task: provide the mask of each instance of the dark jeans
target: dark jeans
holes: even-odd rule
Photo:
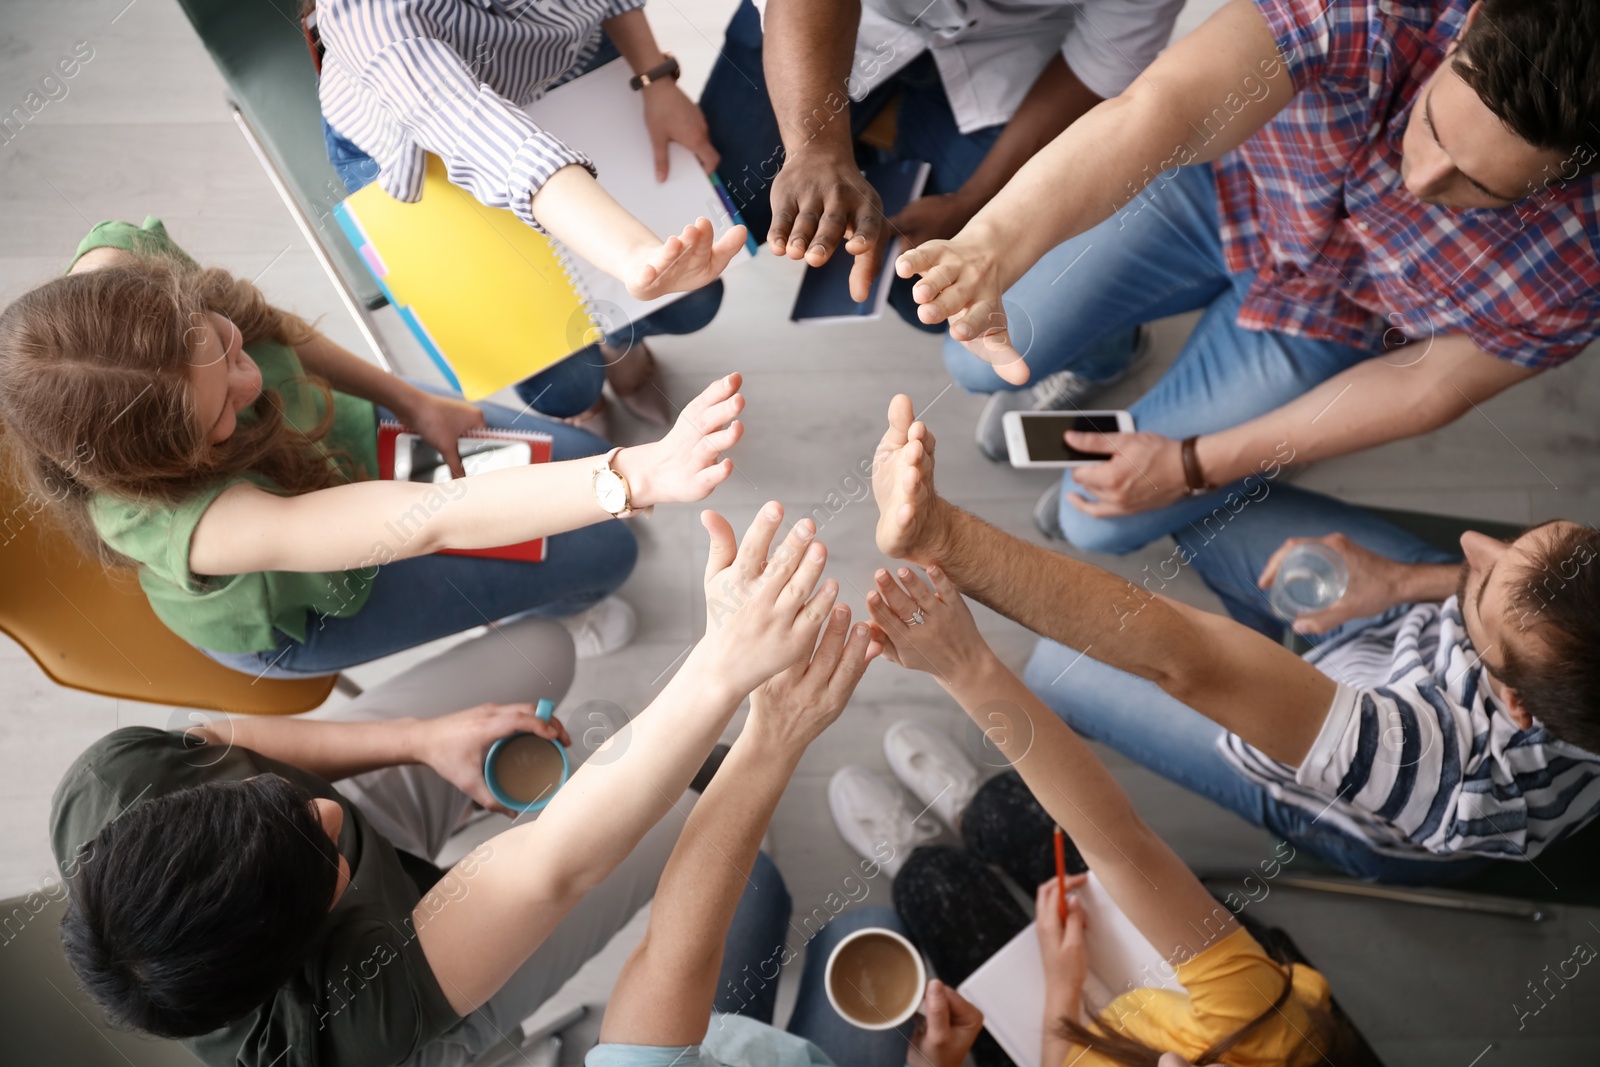
[[[736,1014],[773,1024],[780,965],[791,955],[786,946],[791,927],[792,900],[772,859],[759,853],[727,935],[714,1012]],[[899,1030],[867,1031],[848,1023],[833,1010],[824,990],[824,967],[832,950],[846,935],[865,927],[884,927],[906,934],[894,910],[886,906],[867,906],[851,909],[828,922],[808,943],[797,1000],[786,1030],[814,1043],[842,1067],[902,1067],[906,1060],[912,1024],[908,1023]]]
[[[742,0],[727,28],[723,46],[699,102],[709,124],[711,141],[721,156],[718,172],[754,238],[764,243],[772,223],[771,184],[785,156],[762,65],[763,37],[759,15],[750,0]],[[931,167],[925,195],[955,192],[979,166],[1003,128],[1002,124],[963,134],[958,129],[932,55],[925,53],[847,110],[852,136],[857,137],[898,93],[900,101],[893,158],[927,161]],[[945,333],[944,324],[929,326],[918,321],[909,279],[894,278],[888,300],[905,321],[930,333]],[[858,145],[858,162],[873,162],[876,151]]]
[[[585,412],[599,400],[604,385],[607,362],[598,345],[591,345],[515,385],[515,391],[531,409],[554,418],[568,418]],[[605,344],[626,351],[650,336],[690,334],[704,328],[716,316],[723,294],[723,285],[719,279],[605,336]],[[369,155],[323,120],[323,132],[329,160],[349,193],[354,193],[377,178],[379,168]],[[582,73],[588,72],[620,56],[609,36],[603,36],[602,43]]]
[[[927,957],[940,980],[956,987],[1027,926],[1032,919],[990,867],[999,867],[1023,890],[1031,894],[1039,884],[1056,876],[1052,821],[1015,772],[1005,772],[982,785],[963,815],[961,832],[966,848],[922,845],[913,852],[894,881],[894,905],[914,941]],[[1010,1067],[1012,1061],[986,1031],[973,1046],[972,1055],[979,1067]],[[1087,869],[1069,839],[1067,850],[1067,872],[1077,873]]]

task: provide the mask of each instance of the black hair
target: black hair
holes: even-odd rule
[[[311,794],[280,776],[264,774],[247,780],[205,783],[134,804],[96,836],[89,857],[73,878],[61,930],[65,955],[84,988],[114,1024],[169,1038],[191,1037],[215,1030],[266,1002],[303,963],[332,904],[340,859],[313,808]]]
[[[1595,116],[1600,115],[1600,80],[1593,72],[1600,67],[1600,5],[1593,0],[1483,0],[1476,16],[1462,35],[1451,67],[1514,134],[1536,147],[1568,154],[1573,169],[1566,177],[1589,173],[1600,166],[1600,154],[1592,143]]]
[[[1536,641],[1505,641],[1500,679],[1515,693],[1529,713],[1559,739],[1600,754],[1600,529],[1571,523],[1533,549],[1512,590],[1511,605],[1517,631],[1536,636]]]

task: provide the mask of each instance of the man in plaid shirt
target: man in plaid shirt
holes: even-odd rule
[[[1205,312],[1173,367],[1132,409],[1137,433],[1068,435],[1070,445],[1113,457],[1069,472],[1034,512],[1042,528],[1083,548],[1122,553],[1222,512],[1243,478],[1277,464],[1322,459],[1436,429],[1509,386],[1571,358],[1600,333],[1600,189],[1591,175],[1599,167],[1600,5],[1584,0],[1233,0],[1167,51],[1126,91],[1093,109],[1029,162],[951,241],[931,241],[900,256],[898,273],[922,275],[914,293],[923,321],[952,323],[946,363],[964,388],[993,393],[978,435],[995,459],[1005,454],[999,416],[1016,407],[1071,409],[1128,370],[1141,323],[1188,310]]]

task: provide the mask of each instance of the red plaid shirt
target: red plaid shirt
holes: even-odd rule
[[[1268,125],[1215,164],[1224,255],[1230,270],[1256,273],[1238,317],[1240,326],[1380,348],[1438,335],[1465,334],[1483,350],[1524,367],[1545,369],[1570,359],[1600,334],[1600,184],[1592,177],[1563,182],[1553,172],[1530,197],[1504,208],[1463,210],[1423,204],[1401,182],[1402,138],[1419,89],[1440,64],[1465,19],[1471,0],[1254,0],[1275,35],[1297,95]]]

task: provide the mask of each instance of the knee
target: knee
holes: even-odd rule
[[[695,333],[710,323],[718,313],[724,294],[724,286],[722,280],[718,279],[687,295],[680,303],[683,309],[683,333]]]
[[[966,347],[947,335],[943,347],[943,358],[948,371],[955,383],[968,393],[987,394],[1024,388],[1007,383],[996,374],[992,366],[971,353]]]
[[[963,849],[945,845],[923,845],[915,849],[907,859],[894,879],[892,891],[894,910],[902,916],[915,912],[920,902],[942,895],[945,888],[961,881],[964,870],[970,859]]]

